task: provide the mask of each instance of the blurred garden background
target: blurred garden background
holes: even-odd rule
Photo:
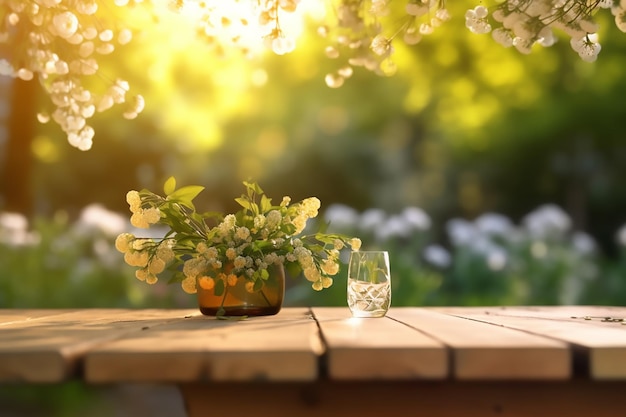
[[[175,176],[179,185],[198,184],[207,187],[196,201],[205,210],[231,211],[242,190],[240,181],[254,178],[277,203],[285,194],[296,200],[316,195],[322,203],[319,221],[330,221],[330,229],[361,236],[365,248],[387,249],[391,256],[393,306],[536,304],[626,304],[626,144],[623,99],[626,94],[626,35],[616,28],[609,13],[598,17],[602,50],[596,62],[582,62],[565,38],[548,48],[535,47],[528,56],[500,46],[489,36],[470,33],[462,22],[465,10],[475,5],[464,2],[447,5],[453,19],[414,46],[394,42],[397,71],[387,78],[357,68],[340,88],[328,88],[323,77],[339,65],[324,53],[326,45],[315,29],[317,23],[308,20],[293,52],[280,56],[264,50],[249,58],[237,50],[218,50],[193,31],[182,30],[188,17],[180,13],[149,14],[132,8],[128,12],[136,33],[132,42],[100,61],[101,72],[122,77],[145,98],[145,110],[134,120],[123,119],[118,108],[96,115],[91,122],[96,132],[91,151],[74,149],[57,125],[37,123],[37,113],[51,106],[39,83],[0,75],[0,308],[139,307],[196,307],[195,298],[161,281],[152,287],[138,281],[112,243],[119,232],[132,231],[125,195],[131,189],[160,190],[167,177]],[[345,267],[331,288],[315,293],[304,279],[289,280],[286,305],[345,305]],[[63,396],[54,394],[50,406],[63,416]],[[10,45],[0,44],[0,56],[12,53]]]

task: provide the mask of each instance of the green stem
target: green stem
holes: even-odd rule
[[[219,308],[216,314],[217,317],[220,317],[225,315],[225,310],[223,306],[225,302],[225,300],[228,294],[228,290],[229,288],[226,282],[225,284],[224,295],[223,295],[221,303]]]
[[[270,305],[270,302],[266,295],[264,294],[263,289],[262,287],[259,291],[261,295],[265,301],[268,306]]]

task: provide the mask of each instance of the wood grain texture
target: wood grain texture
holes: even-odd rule
[[[547,337],[573,344],[578,348],[577,353],[584,356],[581,361],[588,362],[588,371],[594,379],[621,379],[626,378],[626,325],[616,322],[602,320],[626,318],[626,308],[616,307],[581,306],[560,306],[558,307],[485,307],[469,309],[448,309],[444,308],[439,310],[456,316],[524,331],[529,333]]]
[[[0,309],[0,326],[17,323],[40,319],[45,317],[58,315],[72,312],[75,310],[63,309],[42,309],[38,310],[26,309]]]
[[[32,320],[24,320],[8,323],[0,327],[0,381],[23,382],[60,382],[74,376],[79,369],[86,352],[101,344],[177,318],[181,318],[186,314],[195,314],[196,310],[142,310],[88,309],[61,314],[44,315]],[[38,312],[29,312],[26,316],[36,316]]]
[[[626,327],[619,322],[603,322],[601,317],[626,318],[626,307],[560,306],[556,307],[488,307],[392,308],[385,319],[352,319],[347,308],[286,308],[275,316],[260,317],[242,321],[222,321],[203,316],[196,310],[137,310],[115,309],[59,310],[0,310],[0,382],[60,382],[77,376],[92,382],[150,381],[155,382],[225,381],[309,381],[318,379],[320,372],[336,380],[408,380],[433,379],[485,380],[564,379],[572,376],[573,357],[585,359],[591,378],[626,380]]]
[[[440,379],[448,376],[448,351],[443,344],[410,327],[386,317],[380,318],[353,318],[347,308],[313,308],[313,313],[320,326],[323,338],[327,348],[327,373],[333,379]]]
[[[157,381],[174,382],[203,380],[226,381],[249,381],[254,380],[289,381],[314,380],[318,373],[318,360],[323,350],[317,326],[308,309],[284,309],[275,316],[256,317],[240,321],[230,321],[200,316],[164,325],[108,343],[87,353],[85,361],[85,378],[90,382],[141,381]]]
[[[513,329],[450,315],[437,311],[415,308],[396,308],[387,313],[390,317],[416,329],[444,343],[451,349],[452,357],[453,376],[458,380],[518,379],[565,379],[571,377],[571,351],[567,343]]]

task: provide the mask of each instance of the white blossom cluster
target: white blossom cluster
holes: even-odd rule
[[[280,21],[283,17],[296,11],[300,0],[261,0],[257,1],[241,0],[180,0],[173,4],[175,9],[192,13],[197,17],[199,34],[205,38],[215,51],[222,53],[227,49],[239,49],[245,54],[251,54],[258,49],[259,45],[267,47],[277,54],[282,55],[293,51],[296,45],[295,36],[286,32]]]
[[[318,29],[318,33],[329,41],[325,51],[327,57],[334,59],[344,58],[344,63],[335,71],[326,75],[325,80],[327,85],[332,88],[337,88],[343,85],[346,79],[352,76],[354,67],[362,67],[379,75],[390,76],[396,72],[397,67],[391,58],[394,52],[393,41],[400,35],[406,44],[413,45],[419,43],[423,36],[432,34],[436,28],[449,19],[450,15],[440,0],[408,0],[399,27],[394,27],[394,33],[388,34],[384,32],[387,20],[398,21],[397,17],[392,13],[390,0],[342,0],[332,2],[334,20]]]
[[[615,23],[621,31],[626,32],[626,0],[508,0],[499,4],[491,12],[484,6],[480,5],[467,11],[465,16],[466,26],[471,32],[480,34],[491,33],[494,40],[505,47],[514,47],[523,54],[529,54],[536,43],[547,48],[556,42],[555,30],[562,32],[569,36],[572,49],[585,61],[592,62],[596,60],[601,49],[597,35],[598,25],[593,18],[598,9],[610,9],[615,18]]]
[[[87,77],[99,75],[98,57],[113,53],[117,45],[124,45],[132,40],[132,32],[125,28],[117,30],[105,27],[106,20],[101,15],[107,12],[107,7],[99,7],[97,0],[5,0],[0,3],[0,43],[9,45],[9,56],[0,57],[0,74],[28,81],[38,79],[49,96],[54,109],[51,113],[41,112],[37,119],[43,124],[53,119],[67,135],[69,143],[81,150],[91,149],[94,130],[87,122],[95,113],[104,111],[116,104],[128,103],[123,116],[132,120],[144,109],[144,99],[138,95],[130,100],[125,97],[130,88],[126,80],[116,79],[104,93],[98,94],[86,86]],[[130,0],[114,0],[116,6],[127,6]]]

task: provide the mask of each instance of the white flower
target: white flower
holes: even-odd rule
[[[449,252],[443,247],[439,245],[430,245],[423,249],[423,256],[426,261],[438,267],[445,268],[451,265],[452,261],[452,258]]]
[[[113,36],[113,31],[109,29],[106,29],[101,32],[100,32],[98,36],[101,41],[105,42],[109,42],[113,39],[114,35]]]
[[[581,58],[585,61],[590,62],[594,62],[601,50],[601,45],[597,41],[597,34],[591,34],[580,38],[572,38],[570,42],[572,49],[578,53]]]
[[[575,250],[582,255],[588,255],[594,253],[597,247],[596,243],[592,236],[584,232],[575,232],[572,237],[572,243]]]
[[[392,53],[393,49],[391,44],[391,40],[387,38],[382,35],[377,35],[372,41],[370,47],[375,54],[379,56],[386,56]]]
[[[476,229],[475,225],[465,219],[450,219],[446,224],[446,229],[452,243],[456,246],[471,245],[475,240],[478,234],[478,230]]]
[[[0,59],[0,76],[12,76],[14,72],[14,70],[11,64],[8,60],[4,59]]]
[[[485,213],[478,217],[474,222],[478,230],[483,233],[490,235],[496,235],[505,236],[513,230],[513,224],[510,219],[503,215],[492,213]]]
[[[385,16],[389,14],[389,9],[387,4],[388,0],[372,0],[371,6],[370,8],[370,12],[372,15],[380,17]]]
[[[36,245],[40,242],[41,238],[38,233],[28,231],[28,221],[26,217],[19,213],[5,212],[0,214],[0,242],[12,246],[32,246]]]
[[[274,53],[278,55],[283,55],[292,52],[295,48],[296,44],[294,39],[290,37],[282,36],[278,36],[272,40],[271,44],[271,48]]]
[[[325,76],[325,82],[328,87],[333,88],[338,88],[342,86],[343,85],[345,80],[344,77],[339,74],[334,73],[330,73]]]
[[[491,32],[491,35],[495,41],[506,48],[510,48],[513,44],[513,40],[515,37],[511,31],[507,29],[503,28],[498,28]]]
[[[406,7],[405,8],[407,14],[418,17],[423,15],[427,13],[429,11],[429,7],[425,4],[420,2],[415,2],[417,3],[407,3]]]
[[[384,210],[375,208],[365,210],[361,215],[359,223],[359,228],[364,231],[375,231],[379,226],[385,222],[387,215]]]
[[[441,8],[437,10],[435,14],[435,17],[441,21],[446,21],[450,20],[451,17],[449,11],[445,8]]]
[[[413,45],[418,43],[422,40],[422,36],[416,29],[416,28],[411,26],[407,28],[403,36],[403,39],[405,43],[409,45]]]
[[[540,207],[527,215],[522,219],[522,223],[531,235],[536,238],[545,238],[555,233],[561,235],[570,230],[572,223],[571,218],[559,207],[553,204],[547,204]]]
[[[471,32],[479,34],[487,33],[491,31],[491,25],[487,22],[488,11],[485,7],[480,5],[472,9],[466,11],[465,18],[465,22],[466,26]]]
[[[329,223],[331,227],[341,230],[357,227],[359,219],[359,213],[355,209],[343,204],[332,204],[325,210],[324,217],[325,221]]]
[[[74,35],[77,31],[79,23],[78,18],[70,11],[66,11],[55,15],[52,20],[55,29],[57,34],[62,38],[67,39]]]
[[[121,30],[118,34],[118,38],[117,40],[120,45],[125,45],[129,43],[132,39],[132,33],[128,28],[127,30],[126,28]]]
[[[496,248],[487,253],[487,257],[486,261],[489,268],[494,271],[498,271],[502,270],[506,266],[507,260],[507,255],[504,249]]]
[[[621,246],[626,247],[626,224],[624,224],[617,232],[616,237],[617,243]]]
[[[122,233],[126,226],[125,218],[118,213],[109,210],[100,204],[90,204],[81,211],[80,216],[75,225],[78,228],[85,228],[98,230],[106,234],[111,236]]]
[[[619,228],[617,233],[616,234],[616,240],[619,245],[623,247],[626,247],[626,224],[625,224]]]
[[[33,79],[34,75],[32,71],[28,69],[24,68],[20,68],[17,72],[17,77],[25,81],[29,81]]]
[[[423,231],[428,230],[431,226],[432,222],[430,217],[425,211],[418,207],[406,207],[402,212],[402,217],[407,221],[407,225],[416,229]]]
[[[557,38],[555,37],[553,32],[549,26],[545,26],[538,34],[539,38],[537,42],[541,45],[545,47],[549,47],[553,45],[557,42]]]
[[[618,29],[623,32],[626,32],[626,11],[624,8],[618,7],[620,8],[613,8],[612,11],[615,17],[614,21]]]
[[[375,234],[377,238],[381,241],[385,241],[392,238],[397,237],[409,237],[413,233],[412,229],[405,218],[399,214],[391,216],[375,230]]]
[[[91,15],[95,14],[98,9],[98,7],[97,3],[93,0],[81,0],[83,1],[79,1],[76,5],[76,8],[79,13],[87,15]]]

